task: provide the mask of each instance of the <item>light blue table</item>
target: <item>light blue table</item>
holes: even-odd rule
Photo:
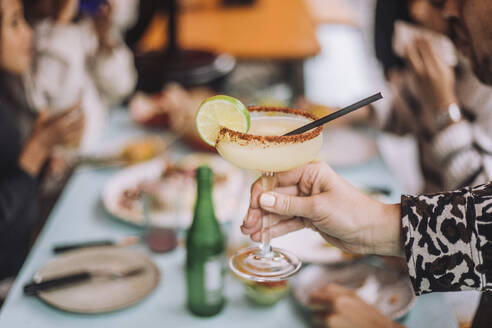
[[[185,309],[184,249],[178,249],[167,255],[151,255],[161,271],[162,279],[157,289],[145,300],[133,307],[117,312],[100,315],[79,315],[67,313],[54,309],[33,297],[25,297],[22,293],[22,287],[34,274],[45,263],[53,257],[52,248],[55,243],[66,241],[117,238],[135,233],[135,228],[111,218],[105,211],[100,201],[100,193],[105,184],[117,170],[113,169],[99,170],[82,169],[74,174],[22,269],[0,313],[0,328],[47,327],[119,327],[229,327],[305,327],[306,323],[302,319],[289,299],[285,299],[272,308],[263,309],[252,306],[245,298],[240,284],[229,277],[226,285],[227,305],[223,312],[212,318],[204,319],[193,316]],[[456,327],[455,320],[440,294],[434,294],[419,298],[417,303],[403,323],[409,327]],[[397,187],[381,160],[375,160],[361,167],[346,168],[338,170],[344,177],[358,185],[384,186],[397,191]],[[140,134],[143,132],[131,123],[122,109],[112,113],[106,140],[112,140]],[[186,152],[183,146],[178,146],[177,156]]]

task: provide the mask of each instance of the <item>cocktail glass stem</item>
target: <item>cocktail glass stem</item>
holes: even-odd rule
[[[271,216],[269,212],[263,211],[261,235],[260,256],[268,258],[273,256],[271,247],[270,242],[270,234]],[[273,172],[264,172],[261,177],[263,192],[273,191],[275,187],[276,182],[276,178]]]

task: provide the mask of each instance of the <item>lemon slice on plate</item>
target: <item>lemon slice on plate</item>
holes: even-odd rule
[[[209,145],[214,146],[221,127],[225,127],[229,129],[244,133],[248,132],[250,125],[250,115],[245,105],[235,98],[223,95],[219,95],[207,99],[201,104],[196,115],[195,121],[197,130],[201,138]]]

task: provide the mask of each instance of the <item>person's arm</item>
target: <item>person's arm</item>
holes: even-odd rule
[[[403,196],[401,204],[402,224],[405,251],[409,272],[414,289],[417,295],[433,292],[444,291],[455,291],[472,289],[477,290],[492,290],[492,183],[473,188],[465,188],[451,192],[420,196]]]
[[[133,54],[123,41],[120,34],[116,30],[112,23],[111,16],[112,8],[109,4],[102,7],[100,11],[93,20],[92,28],[87,31],[87,39],[97,38],[97,49],[93,54],[93,58],[92,73],[97,85],[99,91],[107,105],[112,106],[119,103],[129,96],[136,86],[137,78],[137,74],[134,62]]]
[[[353,327],[376,328],[405,328],[401,325],[382,314],[375,306],[367,303],[354,291],[335,284],[329,284],[311,293],[309,300],[311,305],[316,307],[317,311],[313,311],[313,320],[314,326],[336,328]]]
[[[64,25],[58,25],[48,21],[44,21],[36,26],[37,35],[36,46],[36,55],[34,64],[29,75],[26,79],[26,90],[32,106],[37,111],[47,110],[54,113],[61,112],[81,101],[81,97],[83,97],[86,80],[81,70],[85,48],[83,42],[79,42],[81,38],[75,38],[76,34],[73,27],[70,28]]]
[[[403,196],[401,204],[383,204],[364,195],[340,177],[324,163],[312,163],[293,170],[276,174],[278,186],[274,192],[263,193],[260,179],[253,184],[249,209],[241,230],[255,241],[261,241],[261,219],[263,210],[272,213],[272,225],[269,232],[272,238],[307,227],[317,230],[326,240],[345,251],[363,254],[406,256],[416,294],[438,291],[450,291],[470,289],[492,291],[492,182],[478,187],[424,196]]]
[[[36,178],[30,175],[18,167],[17,167],[10,170],[0,178],[0,222],[1,226],[10,226],[23,219],[18,217],[18,213],[24,211],[25,207],[29,207],[36,206],[36,202],[37,182]],[[28,222],[24,223],[18,223],[21,224],[31,224]]]
[[[132,93],[136,85],[137,79],[137,74],[132,53],[122,42],[118,42],[110,53],[101,53],[96,56],[94,60],[93,73],[97,86],[106,103],[112,106],[121,102]]]
[[[24,163],[29,161],[21,159],[23,151],[20,136],[15,126],[15,117],[1,107],[0,110],[0,234],[10,227],[16,224],[16,220],[23,220],[18,214],[23,212],[23,208],[34,205],[37,186],[37,178],[38,164],[40,168],[44,162],[44,154],[38,155],[38,153],[45,153],[35,145],[31,146],[35,148],[26,152],[36,152],[36,156],[25,155],[25,157],[32,157],[31,162],[27,168],[23,168]]]
[[[489,131],[492,120],[483,113],[473,122],[465,119],[460,109],[460,103],[456,93],[455,70],[446,63],[436,52],[430,41],[425,38],[419,38],[414,42],[414,46],[407,49],[409,62],[415,75],[419,92],[428,107],[426,111],[427,117],[422,116],[419,123],[426,128],[429,141],[431,145],[430,150],[432,157],[438,161],[441,168],[444,186],[447,190],[452,190],[489,181],[490,179],[487,173],[487,166],[492,167],[490,151],[492,142]],[[484,113],[488,110],[483,107]]]
[[[432,145],[431,149],[434,156],[440,163],[443,169],[444,182],[446,189],[453,189],[481,184],[491,180],[492,178],[488,172],[492,172],[492,153],[489,149],[492,142],[488,132],[484,131],[479,124],[463,120],[447,127],[435,134],[432,140]]]

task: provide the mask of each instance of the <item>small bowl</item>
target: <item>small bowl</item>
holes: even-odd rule
[[[289,285],[288,280],[284,280],[276,282],[259,282],[249,281],[243,280],[243,285],[245,289],[245,293],[247,297],[250,301],[256,305],[265,307],[272,306],[287,295],[289,290]]]

